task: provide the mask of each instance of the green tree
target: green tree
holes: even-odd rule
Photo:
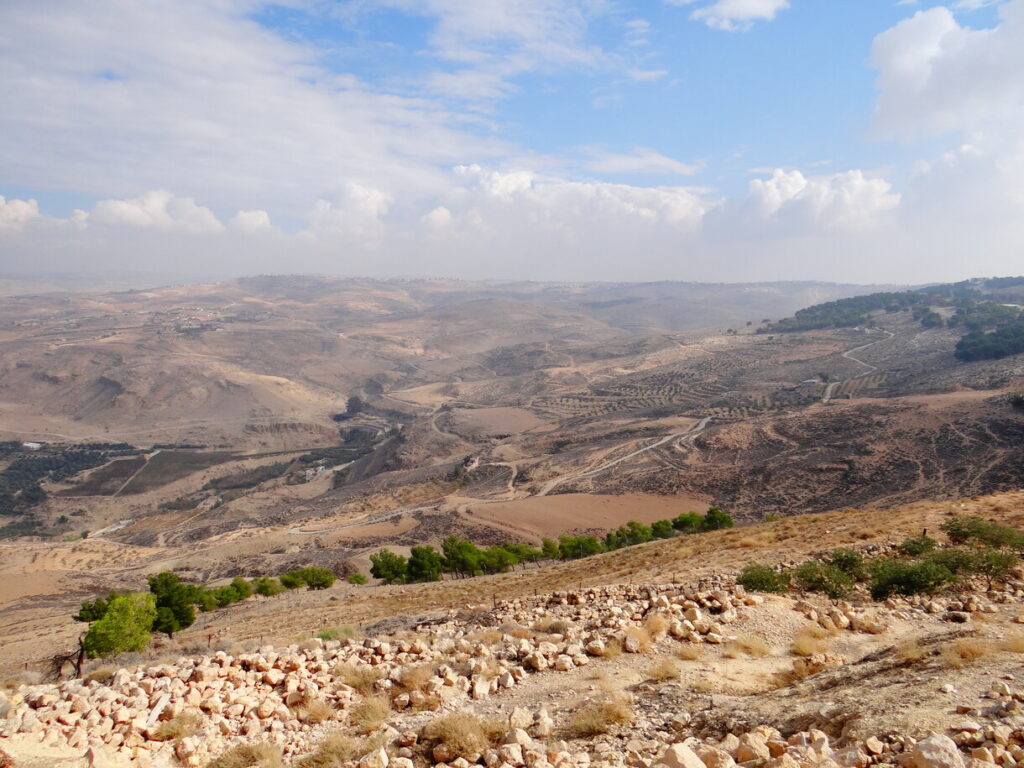
[[[371,575],[382,580],[387,584],[404,583],[407,575],[407,558],[382,548],[377,554],[370,556],[372,566]]]
[[[972,571],[986,577],[990,591],[995,581],[1005,579],[1018,559],[1014,555],[994,548],[983,548],[973,554]]]
[[[406,569],[406,578],[408,582],[435,582],[441,580],[443,563],[441,555],[431,546],[418,546],[411,549]]]
[[[677,534],[670,520],[660,520],[654,522],[651,526],[651,532],[653,537],[659,539],[667,539],[672,538]]]
[[[502,573],[508,572],[519,561],[514,554],[501,546],[493,546],[483,550],[480,562],[481,567],[484,572],[489,574]]]
[[[444,557],[444,567],[446,571],[452,572],[461,577],[469,577],[479,575],[483,572],[481,564],[482,551],[471,542],[454,535],[445,538],[442,543],[442,549]]]
[[[103,617],[91,625],[83,640],[83,644],[86,654],[92,658],[114,655],[119,653],[142,651],[147,647],[157,614],[155,594],[131,593],[124,595],[120,595],[111,600]]]
[[[150,591],[154,596],[157,613],[153,629],[172,637],[174,632],[192,625],[196,619],[194,605],[201,600],[201,588],[183,583],[175,573],[163,572],[148,579]]]
[[[231,581],[231,586],[238,595],[238,600],[245,600],[253,594],[253,587],[251,583],[242,577],[236,577]]]
[[[672,519],[672,526],[681,533],[690,534],[700,531],[704,520],[704,516],[694,513],[683,513]]]
[[[560,555],[558,542],[550,538],[543,538],[541,551],[544,558],[549,559],[558,559]]]
[[[705,515],[701,525],[702,531],[709,531],[732,528],[734,524],[732,517],[716,506],[710,507]]]
[[[310,566],[300,570],[302,579],[309,590],[318,590],[327,589],[333,586],[336,577],[330,569]]]
[[[106,614],[110,603],[121,594],[116,591],[110,591],[107,596],[101,596],[92,601],[83,601],[79,612],[72,617],[76,621],[92,623],[99,620]]]

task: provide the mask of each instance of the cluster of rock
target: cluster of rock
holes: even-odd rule
[[[794,609],[804,615],[808,620],[817,624],[831,633],[847,630],[872,634],[881,634],[888,630],[888,624],[881,612],[876,609],[858,608],[845,601],[837,601],[825,607],[817,607],[805,599],[794,602]]]
[[[268,645],[253,653],[179,659],[177,663],[118,671],[108,683],[74,680],[52,685],[28,686],[16,694],[6,718],[0,721],[0,737],[19,735],[71,748],[101,747],[114,750],[141,766],[164,762],[173,757],[186,766],[197,765],[233,743],[257,737],[271,737],[288,756],[308,752],[323,730],[320,724],[304,722],[297,711],[313,700],[325,703],[339,723],[363,697],[336,672],[339,664],[373,667],[378,673],[372,693],[389,696],[395,709],[420,708],[432,698],[438,703],[450,703],[462,696],[480,699],[520,683],[529,672],[567,671],[588,663],[589,657],[604,655],[608,644],[616,641],[628,652],[639,652],[641,640],[634,634],[653,613],[665,618],[652,627],[655,641],[667,635],[689,642],[721,642],[726,636],[720,625],[734,621],[743,606],[760,603],[761,597],[745,594],[741,587],[708,591],[671,585],[637,587],[625,586],[557,593],[536,601],[516,600],[496,604],[490,622],[521,627],[557,617],[565,625],[561,632],[538,637],[502,633],[492,645],[468,637],[481,629],[455,618],[421,631],[413,641],[388,642],[372,638],[359,642],[314,640],[278,651]],[[164,724],[189,713],[198,714],[199,732],[168,741]],[[402,675],[411,665],[432,665],[432,675],[419,690],[403,690]]]

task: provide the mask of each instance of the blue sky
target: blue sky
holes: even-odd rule
[[[942,2],[877,0],[292,0],[277,4],[251,0],[98,0],[86,9],[76,0],[8,0],[0,11],[0,228],[0,271],[165,268],[170,260],[187,275],[288,271],[569,279],[819,279],[921,282],[923,268],[937,280],[1011,271],[1024,240],[1018,223],[1024,196],[1024,0]]]

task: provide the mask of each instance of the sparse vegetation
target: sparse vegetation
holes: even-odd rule
[[[791,652],[797,656],[806,657],[826,651],[828,647],[826,640],[827,632],[816,625],[810,625],[801,629],[794,638],[790,648]]]
[[[275,745],[265,742],[259,742],[248,744],[240,744],[230,749],[206,765],[206,768],[284,768],[285,764],[280,749]]]
[[[615,725],[624,725],[634,722],[634,711],[632,703],[623,696],[608,695],[599,699],[588,702],[576,711],[570,720],[566,728],[567,735],[571,738],[588,738],[608,733]]]
[[[449,748],[455,756],[467,759],[473,759],[495,743],[505,733],[505,725],[499,721],[488,721],[470,713],[462,712],[442,716],[430,722],[423,731],[426,737]]]
[[[648,671],[648,678],[657,682],[662,682],[679,679],[681,672],[681,668],[678,662],[670,658],[664,658],[655,663]]]
[[[198,732],[203,726],[203,718],[195,712],[185,712],[159,724],[154,739],[161,741],[170,741],[191,736]]]
[[[391,703],[385,696],[371,696],[365,698],[350,711],[349,722],[360,734],[370,734],[379,729],[391,712]]]
[[[764,565],[753,564],[744,568],[739,575],[738,583],[748,590],[755,592],[782,593],[788,589],[789,579],[787,575],[776,571]]]
[[[792,581],[799,588],[807,591],[822,592],[834,599],[840,599],[846,596],[853,584],[853,578],[843,570],[831,563],[825,563],[818,561],[807,561],[793,570],[792,575]]]
[[[958,669],[975,662],[995,652],[996,648],[990,641],[976,637],[967,637],[958,639],[942,648],[940,656],[944,664],[949,667]]]

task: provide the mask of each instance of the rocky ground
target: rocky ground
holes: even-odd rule
[[[972,583],[950,596],[873,603],[858,591],[847,601],[747,593],[724,574],[689,582],[612,585],[500,600],[475,608],[396,617],[365,628],[364,635],[328,640],[313,638],[286,647],[252,646],[124,668],[94,669],[85,679],[11,688],[0,706],[0,746],[16,766],[267,766],[393,768],[436,765],[445,768],[584,768],[588,766],[700,768],[899,765],[914,768],[982,768],[981,763],[1011,767],[1024,758],[1024,719],[1018,710],[1024,691],[1016,685],[1024,639],[1019,631],[1024,582]]]

